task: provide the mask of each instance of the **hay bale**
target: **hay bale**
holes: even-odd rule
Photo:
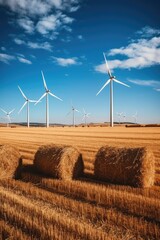
[[[52,144],[51,145],[47,145],[41,146],[35,154],[34,163],[35,168],[41,173],[45,174],[52,177],[61,179],[65,180],[69,180],[78,178],[78,177],[82,176],[84,167],[82,156],[78,151],[77,149],[71,146],[56,145]]]
[[[22,161],[21,156],[17,148],[14,147],[10,145],[6,144],[7,145],[0,145],[0,179],[7,179],[12,178],[17,179],[21,177],[21,173]]]
[[[154,185],[155,165],[154,156],[151,150],[145,147],[137,148],[120,148],[116,147],[102,146],[97,153],[95,161],[95,166],[94,173],[96,178],[100,180],[108,181],[108,182],[121,184],[134,186],[135,187],[140,187],[145,188]]]

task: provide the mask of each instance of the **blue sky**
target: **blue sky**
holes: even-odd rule
[[[0,94],[0,107],[7,111],[15,109],[11,116],[13,121],[26,121],[26,107],[18,115],[18,112],[23,104],[24,100],[17,86],[19,85],[28,98],[38,100],[44,92],[44,88],[41,74],[41,70],[43,70],[48,87],[52,93],[63,99],[63,102],[49,96],[50,123],[72,123],[72,115],[66,116],[71,108],[71,100],[76,108],[82,112],[82,108],[91,113],[88,122],[104,122],[109,121],[109,85],[96,97],[96,94],[108,79],[104,63],[103,52],[105,52],[111,70],[117,79],[131,86],[130,89],[116,83],[114,85],[114,120],[118,122],[118,117],[117,112],[124,112],[126,117],[126,121],[134,121],[133,115],[137,112],[137,121],[141,123],[160,123],[160,17],[159,12],[160,4],[159,0],[120,0],[122,1],[114,0],[110,1],[102,0],[10,0],[0,0],[0,14],[1,18],[0,25],[1,29],[0,62],[1,81]],[[45,122],[45,98],[40,103],[35,106],[30,103],[30,122]],[[76,123],[82,122],[82,114],[76,113]],[[4,122],[4,115],[2,111],[0,113],[0,121]]]

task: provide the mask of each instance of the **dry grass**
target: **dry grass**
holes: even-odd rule
[[[83,171],[84,167],[83,163],[82,156],[77,149],[71,146],[68,146],[51,144],[47,145],[41,146],[35,154],[34,163],[35,168],[41,173],[45,174],[49,176],[65,180],[70,180],[75,179],[83,175]]]
[[[130,185],[136,187],[140,187],[144,188],[154,186],[155,170],[155,161],[154,156],[151,150],[145,147],[137,148],[120,148],[114,147],[104,146],[99,149],[96,155],[94,170],[95,176],[97,179],[119,184]]]
[[[107,128],[96,127],[82,128],[75,128],[69,127],[44,129],[46,128],[31,128],[29,129],[16,127],[18,128],[0,128],[0,144],[11,144],[17,148],[23,156],[23,164],[25,164],[22,174],[22,179],[17,181],[13,179],[0,179],[0,239],[16,239],[23,240],[33,239],[82,240],[125,240],[160,239],[160,154],[160,128],[127,128],[123,127]],[[155,157],[155,185],[149,188],[134,188],[130,186],[110,184],[105,182],[99,181],[94,178],[94,162],[95,156],[99,148],[105,145],[109,145],[113,147],[150,147]],[[73,181],[64,181],[44,176],[46,175],[36,173],[33,167],[33,162],[34,156],[40,145],[53,144],[73,145],[83,155],[84,167],[84,177]]]
[[[6,144],[0,146],[0,178],[20,178],[21,170],[22,160],[18,149],[10,145]]]

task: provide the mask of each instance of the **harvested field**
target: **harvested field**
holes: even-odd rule
[[[0,239],[54,239],[61,240],[65,239],[70,240],[74,239],[79,240],[93,240],[104,239],[115,240],[122,239],[126,240],[131,239],[160,239],[160,128],[153,127],[145,128],[144,127],[134,128],[117,127],[113,128],[106,127],[74,128],[67,127],[61,128],[32,128],[28,129],[19,127],[15,128],[10,128],[2,127],[0,130],[0,144],[11,144],[19,149],[23,159],[23,166],[22,177],[20,180],[8,179],[0,179]],[[145,189],[122,185],[117,185],[106,182],[98,181],[94,176],[94,160],[98,149],[105,145],[116,147],[150,147],[154,155],[155,161],[155,182],[154,186]],[[67,182],[62,180],[52,178],[36,172],[33,167],[34,155],[40,146],[48,144],[58,144],[71,145],[76,148],[82,154],[84,162],[84,176],[79,179]]]

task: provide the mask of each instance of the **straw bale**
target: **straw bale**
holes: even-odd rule
[[[41,146],[35,154],[34,163],[35,168],[41,173],[56,178],[67,180],[75,179],[81,176],[82,176],[84,167],[82,156],[78,151],[77,149],[71,146],[58,145],[50,144],[52,145],[47,145]]]
[[[20,178],[21,174],[22,162],[21,156],[17,148],[14,147],[10,145],[6,144],[7,145],[0,145],[0,179],[7,179],[12,178],[16,179]]]
[[[155,169],[155,163],[154,156],[151,150],[145,147],[137,148],[123,148],[104,146],[99,149],[96,155],[94,170],[94,174],[97,179],[119,184],[130,185],[135,187],[139,187],[146,188],[154,185]]]

